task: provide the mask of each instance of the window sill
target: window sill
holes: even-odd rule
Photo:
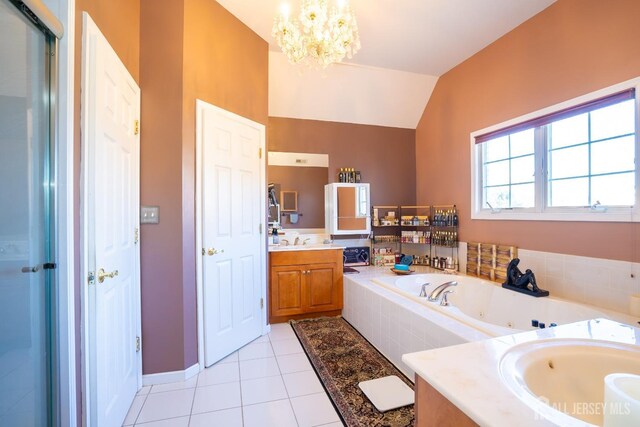
[[[627,223],[640,222],[640,214],[637,210],[633,211],[618,212],[548,212],[519,212],[511,210],[502,210],[495,212],[488,210],[472,212],[471,220],[504,220],[539,221],[558,221],[581,222],[620,222]]]

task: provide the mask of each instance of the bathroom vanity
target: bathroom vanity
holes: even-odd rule
[[[331,316],[341,315],[343,305],[343,248],[331,245],[319,245],[309,248],[295,246],[270,250],[269,255],[269,323],[279,323],[294,319],[326,315]]]
[[[536,427],[602,425],[605,414],[606,388],[620,392],[607,405],[616,412],[607,415],[615,418],[622,417],[622,423],[610,425],[639,425],[640,411],[633,412],[633,406],[640,407],[638,400],[614,384],[608,386],[605,378],[611,374],[640,375],[640,328],[605,319],[594,319],[585,321],[459,345],[403,355],[403,361],[416,372],[416,426],[468,426],[475,425]]]

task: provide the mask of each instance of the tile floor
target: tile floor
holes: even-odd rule
[[[291,427],[338,427],[343,425],[289,324],[274,324],[270,334],[261,337],[187,381],[144,387],[135,398],[125,421],[124,426],[164,427]]]

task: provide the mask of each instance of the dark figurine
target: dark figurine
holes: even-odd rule
[[[537,285],[534,273],[529,268],[523,274],[518,267],[520,261],[519,258],[513,258],[510,262],[507,268],[507,278],[502,287],[508,289],[538,297],[543,296],[548,296],[550,292],[540,289]]]

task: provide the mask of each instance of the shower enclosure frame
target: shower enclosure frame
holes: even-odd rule
[[[55,409],[54,425],[75,427],[82,423],[80,411],[82,400],[78,393],[77,378],[80,372],[76,356],[81,347],[76,332],[77,325],[75,312],[76,284],[75,266],[74,201],[74,101],[75,79],[74,71],[75,55],[75,0],[8,0],[20,10],[24,4],[41,22],[41,27],[47,28],[43,23],[49,23],[58,35],[50,40],[49,82],[50,106],[49,111],[50,189],[53,193],[49,211],[54,242],[50,249],[50,257],[57,264],[56,269],[48,271],[51,276],[51,282],[56,284],[55,292],[52,296],[55,308],[50,317],[55,334],[51,334],[52,364],[50,369],[55,389],[55,400],[50,403]]]

